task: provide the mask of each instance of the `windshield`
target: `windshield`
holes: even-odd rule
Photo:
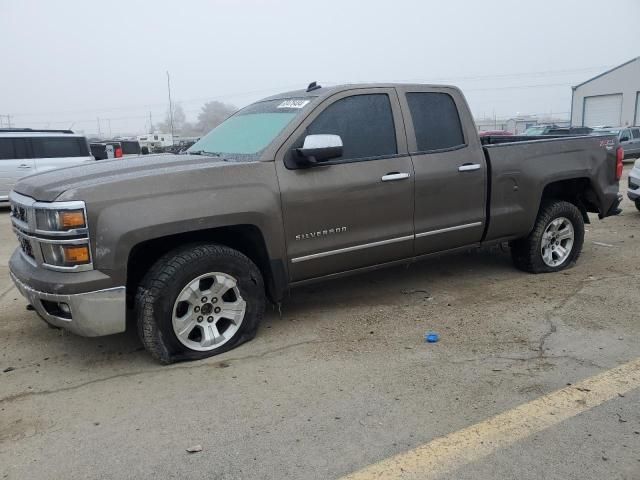
[[[249,161],[257,160],[260,154],[295,117],[312,101],[308,98],[291,98],[273,100],[255,103],[241,110],[216,127],[187,150],[191,154],[214,154],[229,160]]]
[[[547,127],[543,126],[539,127],[530,127],[526,129],[523,133],[523,135],[528,135],[526,136],[533,135],[540,135],[544,134]]]

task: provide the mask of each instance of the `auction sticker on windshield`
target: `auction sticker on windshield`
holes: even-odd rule
[[[309,100],[285,100],[276,107],[279,108],[289,108],[300,109],[307,105],[311,101]]]

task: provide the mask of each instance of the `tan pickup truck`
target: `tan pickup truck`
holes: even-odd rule
[[[580,255],[588,211],[603,217],[617,213],[623,153],[614,136],[578,137],[552,139],[479,137],[465,99],[459,89],[450,86],[374,84],[322,88],[312,83],[307,89],[269,97],[240,110],[191,147],[186,154],[137,157],[105,161],[31,176],[18,183],[10,196],[12,223],[21,245],[10,259],[10,270],[17,287],[46,322],[89,337],[123,332],[129,325],[137,329],[147,350],[161,362],[201,358],[226,351],[255,336],[267,299],[279,303],[286,291],[296,285],[424,258],[432,254],[478,245],[509,241],[515,266],[530,273],[553,272],[570,266]]]

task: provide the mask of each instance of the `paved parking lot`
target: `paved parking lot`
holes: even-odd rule
[[[406,268],[397,268],[298,289],[284,303],[281,315],[271,310],[255,341],[207,361],[162,367],[152,361],[132,333],[89,340],[51,329],[25,308],[25,302],[11,285],[6,262],[15,245],[6,209],[0,212],[0,373],[0,392],[0,475],[10,479],[109,478],[283,478],[336,479],[398,454],[435,443],[439,437],[464,438],[452,455],[442,448],[422,463],[430,469],[415,478],[488,479],[640,479],[640,394],[635,377],[607,383],[607,371],[640,358],[640,247],[640,214],[627,199],[622,215],[589,224],[582,257],[574,268],[558,274],[532,276],[513,269],[508,253],[495,248],[440,257]],[[539,427],[541,415],[556,415],[557,390],[573,386],[601,373],[610,395],[596,402],[591,388],[577,386],[569,398],[576,403],[574,414]],[[494,431],[486,419],[503,414],[523,421],[520,429]],[[386,475],[390,478],[412,478],[410,468],[403,472],[404,456]],[[441,335],[439,344],[424,344],[423,333],[433,330]],[[456,432],[476,425],[477,440]],[[202,452],[189,454],[184,449],[200,444]],[[365,470],[359,478],[377,478]]]

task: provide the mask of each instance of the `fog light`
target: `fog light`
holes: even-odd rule
[[[69,305],[63,302],[59,302],[61,303],[58,303],[58,307],[62,313],[69,315],[71,312]]]
[[[89,247],[85,245],[81,246],[68,246],[63,246],[64,257],[65,263],[70,264],[80,264],[89,262]]]

